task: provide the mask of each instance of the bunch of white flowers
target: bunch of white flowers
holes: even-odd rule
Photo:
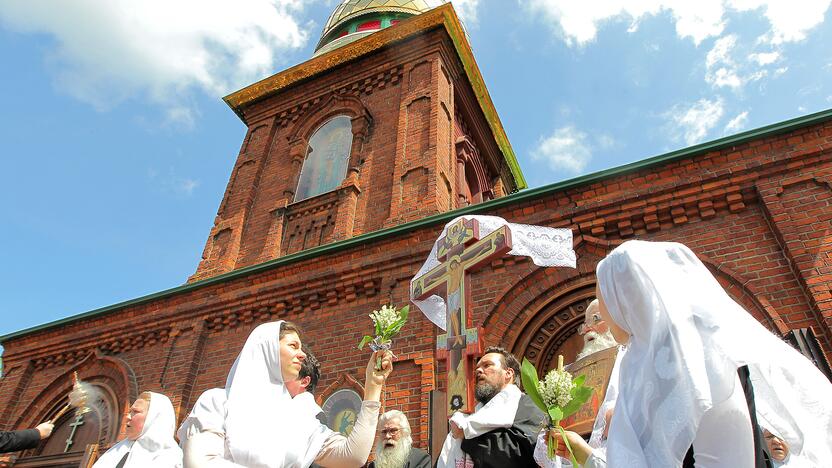
[[[568,371],[554,369],[548,373],[542,381],[538,382],[538,390],[546,405],[549,407],[555,406],[563,408],[572,400],[571,392],[576,386],[573,382],[572,376]]]
[[[394,323],[400,320],[400,313],[395,307],[384,304],[380,310],[374,310],[369,316],[373,322],[376,330],[387,330]]]

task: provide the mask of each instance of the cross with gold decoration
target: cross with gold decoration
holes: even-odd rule
[[[512,249],[511,234],[508,226],[503,226],[480,239],[479,224],[477,220],[463,218],[448,227],[447,234],[438,241],[437,258],[441,263],[423,275],[413,280],[411,294],[415,300],[423,300],[432,295],[443,295],[447,306],[446,317],[446,333],[437,337],[437,358],[447,360],[447,412],[449,417],[455,411],[471,412],[473,408],[473,357],[481,353],[481,343],[477,328],[470,328],[472,312],[471,289],[469,282],[469,274],[486,265],[493,259],[503,255]]]

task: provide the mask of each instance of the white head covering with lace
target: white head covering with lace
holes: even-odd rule
[[[480,238],[484,237],[504,226],[508,226],[511,232],[512,248],[508,255],[522,256],[529,257],[536,265],[546,267],[565,266],[575,268],[576,264],[576,257],[573,247],[573,237],[570,229],[510,223],[502,218],[494,216],[465,215],[455,218],[447,223],[434,245],[427,259],[413,278],[419,278],[440,264],[437,254],[441,239],[447,235],[449,227],[461,219],[474,220],[478,221]],[[423,300],[417,300],[411,296],[411,300],[426,316],[430,320],[444,331],[446,327],[446,305],[444,299],[437,295],[433,295]]]
[[[315,459],[331,432],[300,405],[294,403],[284,384],[281,368],[279,334],[282,321],[259,325],[252,331],[231,370],[226,381],[225,430],[227,447],[233,462],[251,468],[308,467]]]
[[[173,437],[175,426],[175,414],[171,403],[167,396],[147,391],[151,397],[142,431],[139,437],[134,441],[127,439],[123,440],[111,448],[95,462],[92,468],[114,468],[128,452],[129,454],[123,468],[142,468],[146,467],[173,468],[181,467],[183,462],[183,454]]]
[[[832,385],[811,362],[766,329],[730,297],[692,251],[682,244],[628,241],[612,251],[597,267],[599,290],[612,319],[631,336],[627,351],[620,362],[617,399],[607,441],[607,461],[610,466],[679,466],[696,435],[699,424],[705,412],[728,399],[733,394],[739,366],[749,365],[759,422],[783,437],[796,455],[820,467],[832,459],[832,407],[829,402]],[[725,434],[725,451],[732,450],[731,434]]]

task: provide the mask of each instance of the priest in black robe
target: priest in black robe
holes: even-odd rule
[[[37,446],[40,441],[50,436],[54,427],[51,422],[46,422],[39,425],[35,428],[23,430],[11,431],[0,431],[0,453],[5,453],[19,451],[33,448]]]
[[[520,365],[516,357],[501,347],[489,347],[478,361],[475,372],[476,380],[475,395],[478,403],[473,414],[454,413],[450,421],[451,431],[446,440],[437,463],[438,467],[452,467],[464,459],[465,465],[479,468],[518,467],[538,467],[533,456],[537,435],[545,420],[545,415],[518,386],[520,378]]]

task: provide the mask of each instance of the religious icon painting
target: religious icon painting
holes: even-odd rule
[[[358,393],[350,389],[341,389],[336,391],[327,398],[322,408],[329,428],[342,434],[347,437],[352,430],[356,421],[361,408],[362,399]]]
[[[606,389],[609,383],[611,373],[618,351],[618,347],[612,347],[589,355],[567,366],[567,370],[574,375],[586,375],[585,385],[594,388],[592,397],[574,414],[562,421],[562,426],[567,429],[583,435],[591,434],[596,416],[605,397]]]

